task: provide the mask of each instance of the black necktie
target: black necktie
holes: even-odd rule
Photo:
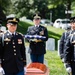
[[[38,29],[38,26],[34,27],[37,29]]]
[[[11,35],[14,37],[14,34]]]

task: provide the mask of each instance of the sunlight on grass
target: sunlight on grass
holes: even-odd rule
[[[57,34],[61,34],[60,35],[62,34],[64,30],[60,29],[61,28],[56,28],[52,26],[47,26],[48,31],[51,31]]]
[[[48,66],[50,69],[50,75],[67,75],[67,72],[65,71],[65,67],[64,67],[62,62],[61,61],[60,57],[58,56],[57,51],[47,51],[46,55],[45,53],[45,58],[48,62]]]

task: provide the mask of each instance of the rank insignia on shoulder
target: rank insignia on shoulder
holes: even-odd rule
[[[8,38],[5,38],[4,41],[12,41]]]

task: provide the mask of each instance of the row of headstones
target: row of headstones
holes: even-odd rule
[[[51,38],[49,38],[46,43],[46,50],[50,50],[54,51],[55,49],[55,39]],[[59,52],[59,48],[60,40],[58,40],[57,45],[58,56],[59,54],[60,56]]]

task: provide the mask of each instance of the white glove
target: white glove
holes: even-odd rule
[[[24,67],[24,74],[26,74],[26,67]]]
[[[30,39],[30,41],[34,41],[34,42],[38,39]]]
[[[69,68],[66,68],[66,71],[69,73],[73,72],[72,71],[71,67],[67,67]]]
[[[64,58],[62,58],[62,62],[64,63]]]
[[[0,67],[0,71],[2,74],[6,74],[5,73],[2,67]]]
[[[73,72],[72,71],[71,67],[69,63],[64,63],[64,65],[66,69],[67,72],[69,73]]]

